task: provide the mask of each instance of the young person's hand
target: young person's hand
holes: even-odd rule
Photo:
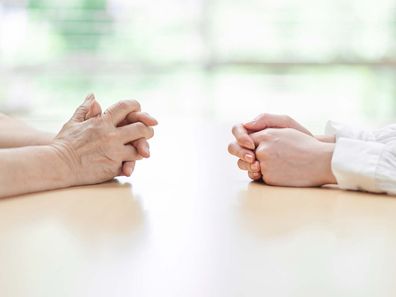
[[[154,132],[152,127],[143,123],[148,117],[144,114],[140,113],[140,104],[136,101],[122,101],[112,106],[101,115],[100,105],[95,103],[94,98],[88,96],[85,101],[76,111],[70,121],[66,123],[55,139],[51,146],[65,166],[69,180],[69,185],[77,185],[98,183],[109,180],[124,173],[123,165],[127,162],[134,162],[142,158],[138,150],[130,143],[134,143],[143,150],[142,139],[146,140],[152,137]],[[154,120],[150,116],[150,122]],[[132,172],[126,172],[127,175]]]
[[[238,124],[233,127],[232,132],[237,141],[230,144],[228,148],[229,153],[237,157],[238,157],[238,167],[243,170],[247,170],[249,177],[253,180],[260,180],[262,177],[259,164],[256,159],[254,149],[255,151],[256,146],[249,134],[270,128],[292,128],[311,136],[313,134],[289,116],[283,115],[261,114],[252,121],[245,124]]]
[[[263,181],[269,185],[282,186],[305,187],[320,186],[326,184],[335,184],[336,180],[331,169],[331,161],[335,145],[330,143],[324,143],[300,131],[288,128],[281,129],[268,129],[257,132],[250,135],[257,147],[256,152],[256,157],[260,164],[260,169]],[[248,163],[244,162],[240,165],[246,170],[250,169]]]

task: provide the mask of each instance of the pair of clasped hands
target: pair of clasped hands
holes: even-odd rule
[[[150,115],[141,111],[139,102],[130,100],[118,102],[102,113],[101,107],[93,95],[89,95],[76,111],[70,121],[66,123],[53,142],[51,148],[63,165],[58,168],[66,168],[62,176],[68,176],[72,178],[67,185],[80,185],[104,182],[120,175],[128,176],[132,174],[136,161],[150,156],[148,140],[154,135],[153,126],[157,125],[157,121]],[[310,187],[336,183],[331,167],[331,161],[335,146],[333,138],[315,137],[308,130],[288,116],[266,114],[262,114],[253,121],[245,124],[234,125],[232,131],[237,141],[230,144],[228,149],[230,153],[238,158],[238,165],[240,169],[247,171],[250,178],[256,181],[261,180],[267,184],[279,186]]]
[[[238,124],[233,127],[232,132],[236,140],[229,145],[228,149],[229,153],[235,156],[239,159],[237,164],[240,169],[247,171],[250,178],[256,181],[260,180],[269,185],[279,186],[302,187],[313,187],[337,183],[331,168],[331,162],[335,147],[335,136],[315,136],[309,131],[297,122],[288,116],[267,114],[262,114],[252,121],[244,124]]]
[[[140,104],[134,100],[126,100],[118,102],[103,112],[100,105],[91,93],[77,109],[71,119],[65,124],[52,143],[51,148],[55,153],[56,159],[60,164],[59,168],[64,168],[64,175],[71,179],[66,186],[71,186],[100,183],[111,179],[116,176],[130,176],[134,169],[136,161],[150,156],[150,151],[148,141],[154,134],[153,126],[157,125],[157,120],[147,113],[141,111]]]

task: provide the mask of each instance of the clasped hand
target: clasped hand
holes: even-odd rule
[[[331,169],[331,161],[335,145],[328,139],[313,136],[311,132],[291,118],[287,116],[266,114],[262,114],[253,121],[245,124],[238,124],[233,127],[232,132],[236,139],[236,141],[230,144],[228,148],[229,152],[238,158],[238,165],[241,170],[247,171],[250,178],[257,181],[262,180],[269,185],[279,186],[306,187],[319,186],[336,183],[336,181]]]
[[[120,101],[112,106],[103,113],[99,104],[91,94],[76,111],[72,117],[63,127],[56,137],[51,146],[62,163],[66,171],[64,176],[68,176],[68,185],[78,185],[98,183],[106,181],[120,175],[130,176],[135,166],[135,161],[149,157],[150,153],[147,140],[154,136],[153,126],[158,122],[146,113],[141,112],[139,102],[132,100]]]

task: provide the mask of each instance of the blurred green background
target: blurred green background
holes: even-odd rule
[[[0,0],[0,110],[27,118],[64,121],[88,93],[93,92],[105,107],[120,99],[135,98],[141,101],[144,109],[159,117],[177,117],[200,118],[229,123],[244,121],[262,112],[289,114],[312,127],[321,127],[329,119],[374,125],[382,124],[396,120],[396,0],[384,0],[378,1],[358,0],[166,0],[162,1],[124,0]]]

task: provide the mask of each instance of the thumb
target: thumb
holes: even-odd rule
[[[81,122],[85,121],[90,110],[91,103],[96,100],[94,94],[91,94],[87,96],[84,101],[77,109],[70,120],[77,122]]]
[[[90,103],[89,105],[87,114],[85,116],[85,120],[87,120],[91,118],[97,117],[97,116],[102,114],[102,110],[100,104],[96,101],[95,96],[94,98]]]
[[[312,133],[300,124],[288,116],[286,115],[261,114],[252,121],[244,124],[245,128],[253,132],[260,131],[269,128],[292,128],[297,130],[308,135],[312,136]]]
[[[268,128],[286,128],[289,126],[289,122],[287,117],[282,115],[278,115],[268,114],[265,113],[258,116],[252,121],[244,124],[244,127],[249,130],[254,131],[259,131]]]

